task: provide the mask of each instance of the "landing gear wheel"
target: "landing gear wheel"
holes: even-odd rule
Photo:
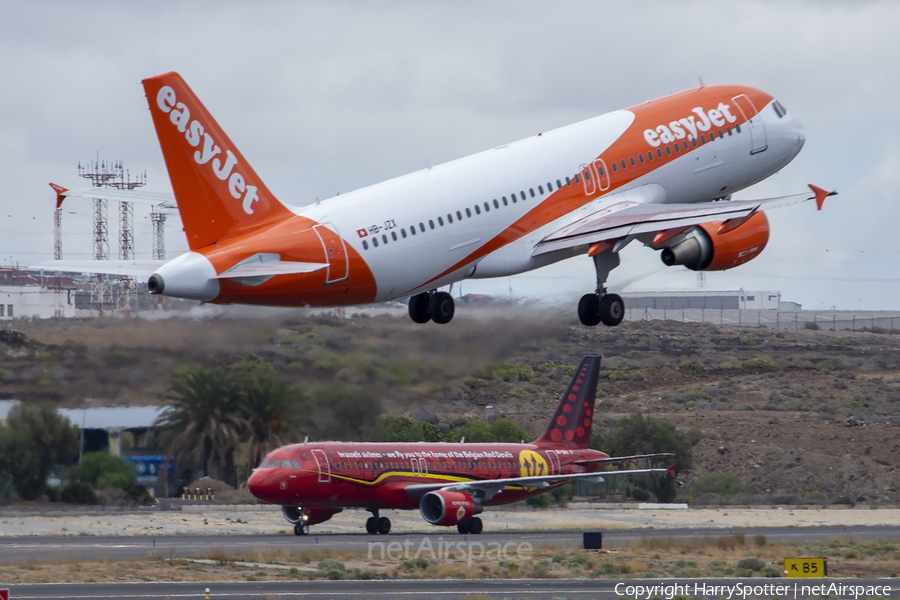
[[[431,297],[429,305],[429,313],[434,322],[440,324],[445,324],[450,322],[454,316],[455,308],[455,304],[451,295],[446,292],[434,292]]]
[[[389,518],[381,516],[383,517],[378,518],[376,528],[378,534],[386,535],[390,532],[391,526],[391,522]]]
[[[472,534],[480,534],[483,529],[483,524],[482,520],[478,517],[473,517],[466,523],[468,527],[468,532]]]
[[[409,314],[413,322],[421,324],[426,323],[431,320],[429,306],[431,298],[429,292],[425,292],[420,294],[410,297],[409,302]]]
[[[469,522],[462,522],[457,524],[457,529],[460,534],[465,534],[469,533]]]
[[[587,326],[597,326],[601,321],[600,307],[601,303],[600,296],[595,294],[586,294],[580,299],[578,307],[578,315],[581,323]]]
[[[366,522],[366,530],[368,534],[374,535],[378,533],[377,528],[377,519],[374,517],[369,517]]]
[[[300,536],[304,536],[308,535],[310,531],[310,527],[305,523],[297,523],[294,527],[294,531],[295,535]]]
[[[599,305],[599,314],[603,323],[608,326],[616,326],[620,324],[624,318],[625,310],[624,302],[620,296],[616,294],[606,294],[600,298]]]

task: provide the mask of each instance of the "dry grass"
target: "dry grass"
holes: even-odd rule
[[[624,576],[650,577],[781,576],[783,558],[811,556],[828,558],[829,575],[836,577],[897,577],[900,561],[898,546],[890,541],[859,543],[849,540],[808,543],[765,543],[735,535],[678,540],[667,538],[645,538],[633,546],[599,551],[548,546],[536,549],[527,560],[469,562],[460,558],[414,561],[369,560],[366,552],[328,549],[292,551],[287,549],[263,550],[237,554],[218,548],[191,558],[213,561],[200,563],[149,552],[143,559],[117,560],[108,556],[90,560],[58,557],[43,561],[17,561],[3,567],[5,583],[125,582],[130,581],[196,581],[293,580],[325,577],[324,571],[313,572],[326,558],[341,562],[345,567],[340,578],[365,579],[393,577],[443,579],[580,577],[613,578]],[[747,571],[736,568],[739,560],[750,556],[760,558],[767,566],[761,571]],[[247,567],[236,563],[253,563]]]

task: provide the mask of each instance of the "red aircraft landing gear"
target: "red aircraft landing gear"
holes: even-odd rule
[[[459,534],[480,534],[483,529],[483,523],[481,519],[476,516],[464,522],[456,524]]]
[[[455,303],[452,296],[448,292],[433,291],[429,291],[410,297],[409,302],[409,313],[412,320],[417,323],[426,323],[431,320],[439,324],[445,324],[451,321],[455,312]]]
[[[389,518],[385,517],[379,517],[379,509],[366,509],[374,515],[366,520],[366,532],[372,535],[379,534],[387,535],[390,531],[391,527],[391,522]]]
[[[619,295],[607,293],[606,286],[606,281],[610,272],[619,265],[620,261],[618,253],[609,250],[593,257],[595,267],[597,275],[597,291],[592,294],[586,294],[580,300],[578,306],[578,314],[580,322],[587,326],[595,326],[602,322],[608,326],[618,326],[624,318],[625,312],[624,302]]]

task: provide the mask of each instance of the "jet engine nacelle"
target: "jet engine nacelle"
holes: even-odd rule
[[[469,520],[476,514],[482,512],[482,506],[473,499],[471,495],[461,492],[437,490],[425,494],[420,501],[420,511],[424,519],[433,525],[452,526]]]
[[[688,230],[681,241],[662,250],[661,259],[667,266],[682,265],[694,271],[718,271],[730,269],[750,261],[761,253],[769,240],[769,225],[764,213],[758,212],[736,228],[728,230],[728,222],[717,222],[703,223]]]
[[[302,522],[310,526],[324,522],[328,520],[338,513],[342,511],[342,508],[318,507],[307,507],[304,511],[303,507],[293,506],[282,506],[282,511],[283,515],[288,522],[295,524]]]

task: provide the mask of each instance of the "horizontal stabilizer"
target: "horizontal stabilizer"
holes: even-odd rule
[[[619,457],[611,457],[598,459],[582,460],[575,461],[575,464],[584,465],[601,465],[612,464],[629,461],[645,459],[649,459],[675,456],[671,453],[655,453],[653,454],[636,455]]]
[[[28,267],[29,270],[36,270],[50,272],[56,271],[69,273],[102,274],[130,276],[141,278],[148,277],[167,261],[153,260],[116,260],[102,261],[84,260],[80,261],[70,260],[53,260],[42,262]]]
[[[278,275],[311,273],[328,268],[328,263],[316,263],[285,261],[273,261],[242,263],[216,276],[215,279],[235,279],[257,277],[270,277]]]
[[[87,188],[67,190],[50,184],[57,190],[59,198],[70,198],[77,197],[93,199],[102,199],[148,205],[171,209],[178,208],[173,194],[128,190],[120,190],[113,188]]]

